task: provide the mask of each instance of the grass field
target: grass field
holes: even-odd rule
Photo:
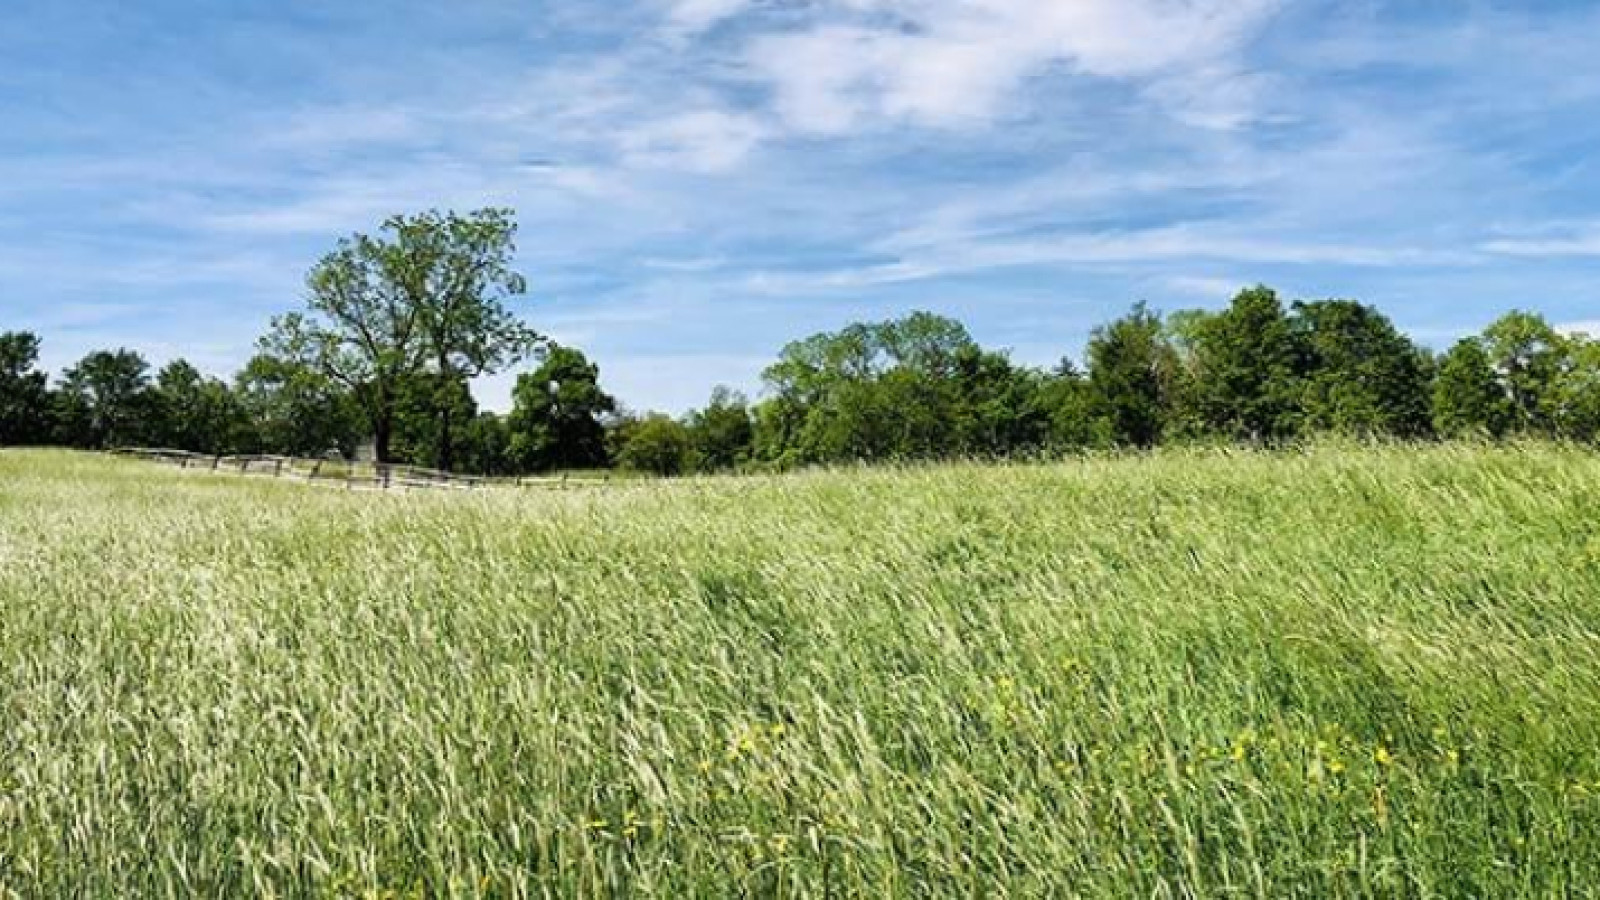
[[[1536,444],[1519,448],[1325,449],[1286,455],[1187,453],[1043,466],[971,466],[620,485],[588,490],[380,495],[173,471],[146,464],[56,453],[0,452],[0,889],[21,896],[1074,896],[1554,896],[1593,893],[1600,880],[1600,455]]]

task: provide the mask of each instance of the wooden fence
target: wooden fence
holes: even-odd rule
[[[355,490],[470,490],[485,487],[558,487],[607,484],[607,478],[555,477],[494,478],[462,475],[413,466],[329,459],[325,460],[271,455],[214,456],[177,450],[145,448],[120,448],[110,451],[113,455],[167,465],[187,470],[288,479]]]

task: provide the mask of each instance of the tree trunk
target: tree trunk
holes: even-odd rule
[[[452,435],[454,393],[453,389],[455,385],[452,369],[448,357],[441,356],[438,360],[439,372],[439,380],[436,390],[436,401],[439,405],[439,425],[435,461],[438,469],[447,472],[453,471],[453,433]]]
[[[386,410],[375,412],[372,419],[375,462],[388,463],[392,461],[390,448],[392,432],[392,424],[390,414]]]
[[[451,405],[448,400],[441,406],[436,457],[437,466],[441,471],[449,472],[453,471],[452,413]]]

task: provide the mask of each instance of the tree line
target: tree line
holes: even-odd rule
[[[1400,439],[1533,436],[1600,444],[1600,341],[1560,332],[1536,314],[1514,311],[1440,355],[1421,348],[1372,307],[1346,299],[1285,303],[1269,287],[1246,288],[1220,311],[1187,310],[1164,316],[1141,305],[1093,331],[1081,363],[1068,358],[1049,370],[1017,364],[1006,352],[981,347],[960,322],[923,311],[885,322],[856,324],[789,344],[763,375],[766,396],[757,403],[728,388],[717,388],[705,406],[680,417],[629,412],[601,387],[598,367],[579,350],[543,339],[510,309],[527,284],[511,267],[517,230],[510,211],[491,209],[464,215],[431,213],[390,219],[375,236],[352,235],[321,260],[308,277],[304,308],[277,318],[244,368],[225,383],[178,359],[153,374],[143,357],[128,349],[92,351],[53,383],[38,367],[40,338],[27,332],[0,333],[0,445],[155,446],[213,454],[351,455],[365,442],[383,460],[492,476],[616,466],[664,475],[849,462],[1019,456],[1203,441],[1275,444],[1321,434]],[[507,415],[479,410],[469,389],[471,379],[524,365]]]

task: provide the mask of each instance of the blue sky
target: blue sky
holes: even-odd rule
[[[47,364],[57,370],[93,347],[132,346],[158,363],[180,355],[221,376],[241,365],[271,316],[299,305],[305,271],[341,236],[403,211],[507,204],[519,212],[529,321],[598,361],[604,382],[631,407],[681,410],[702,401],[717,382],[758,390],[760,371],[790,338],[921,308],[961,317],[981,341],[1040,365],[1080,351],[1090,328],[1142,299],[1163,310],[1220,305],[1240,285],[1265,281],[1291,297],[1349,296],[1379,305],[1422,342],[1440,347],[1514,306],[1572,325],[1600,321],[1600,4],[1559,2],[1210,0],[246,0],[9,0],[0,14],[0,327],[42,333]],[[506,405],[505,378],[479,386],[489,407]]]

